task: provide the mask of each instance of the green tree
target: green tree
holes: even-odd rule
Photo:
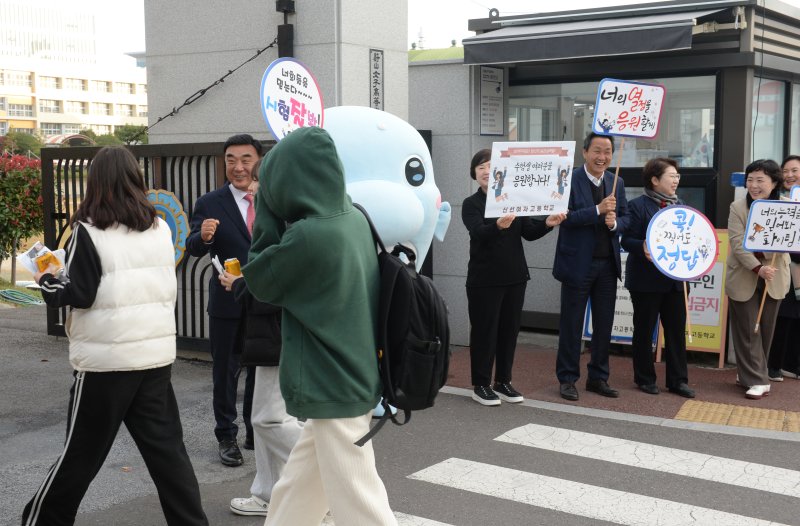
[[[0,261],[12,257],[12,284],[16,281],[15,255],[21,241],[43,232],[43,213],[41,165],[39,160],[20,155],[3,154],[0,158]]]
[[[123,143],[119,138],[112,134],[107,134],[103,135],[98,135],[95,140],[97,146],[111,146],[122,145]]]
[[[20,132],[9,132],[6,136],[4,144],[5,149],[9,150],[13,153],[24,155],[29,155],[29,152],[39,157],[42,145],[42,141],[37,135]]]
[[[80,129],[79,134],[83,135],[87,137],[88,137],[94,141],[96,141],[97,137],[98,137],[96,133],[92,130],[88,128],[84,129]]]
[[[113,134],[126,145],[135,144],[148,144],[148,137],[146,131],[148,126],[142,125],[133,125],[127,124],[125,125],[117,126]]]

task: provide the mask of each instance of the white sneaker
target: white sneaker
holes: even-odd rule
[[[230,509],[234,514],[246,516],[266,516],[268,511],[269,503],[255,496],[252,496],[248,498],[235,498],[230,501]]]
[[[796,379],[800,379],[800,370],[799,370],[795,372],[787,370],[782,369],[781,372],[784,377],[786,377]]]
[[[757,400],[762,398],[764,396],[768,396],[770,392],[770,385],[754,385],[746,392],[745,396],[749,399],[753,399]]]

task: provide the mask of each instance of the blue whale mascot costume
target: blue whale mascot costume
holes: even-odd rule
[[[443,241],[451,218],[451,208],[449,202],[442,202],[441,194],[435,183],[432,161],[426,144],[421,136],[411,125],[394,115],[367,107],[353,106],[339,106],[325,110],[324,127],[332,137],[343,165],[347,191],[353,201],[366,209],[387,250],[397,244],[412,248],[416,254],[415,266],[419,272],[434,238]],[[384,415],[380,402],[374,412],[376,418]]]

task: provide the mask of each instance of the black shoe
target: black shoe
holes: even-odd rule
[[[655,384],[646,384],[644,385],[639,385],[639,389],[647,394],[656,395],[660,393],[660,391],[657,385]]]
[[[249,450],[253,450],[254,448],[254,439],[252,435],[247,435],[241,447],[244,449]]]
[[[695,391],[689,388],[686,383],[681,383],[677,386],[668,388],[669,392],[673,393],[686,398],[695,398]]]
[[[579,395],[574,383],[561,383],[560,386],[560,393],[561,397],[567,400],[572,401],[576,401],[579,399]]]
[[[501,401],[497,394],[488,386],[475,386],[474,391],[472,395],[472,399],[482,405],[489,406],[497,406],[501,404]]]
[[[507,382],[494,382],[493,390],[499,397],[503,401],[511,403],[521,403],[524,399],[520,392],[515,390],[511,384]]]
[[[619,397],[618,391],[611,388],[605,380],[593,379],[587,379],[586,386],[586,391],[594,392],[601,395],[606,397],[615,398]]]
[[[226,466],[235,467],[243,464],[243,458],[241,452],[235,439],[223,440],[219,442],[219,456],[222,464]]]
[[[781,369],[770,369],[772,368],[768,369],[768,376],[770,381],[775,382],[782,382],[783,380],[783,375]]]

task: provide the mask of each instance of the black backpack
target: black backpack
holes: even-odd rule
[[[353,205],[364,214],[369,224],[374,241],[379,248],[378,255],[380,282],[378,317],[378,341],[377,358],[383,388],[382,395],[383,417],[356,445],[362,446],[376,434],[389,418],[397,425],[403,425],[410,420],[411,411],[432,407],[436,396],[447,379],[451,351],[449,345],[449,329],[446,304],[429,277],[417,273],[414,263],[416,258],[414,251],[402,245],[397,245],[391,253],[387,251],[365,209],[357,204]],[[404,419],[401,423],[392,412],[390,405],[404,412]],[[405,263],[399,256],[403,252],[410,262]]]

